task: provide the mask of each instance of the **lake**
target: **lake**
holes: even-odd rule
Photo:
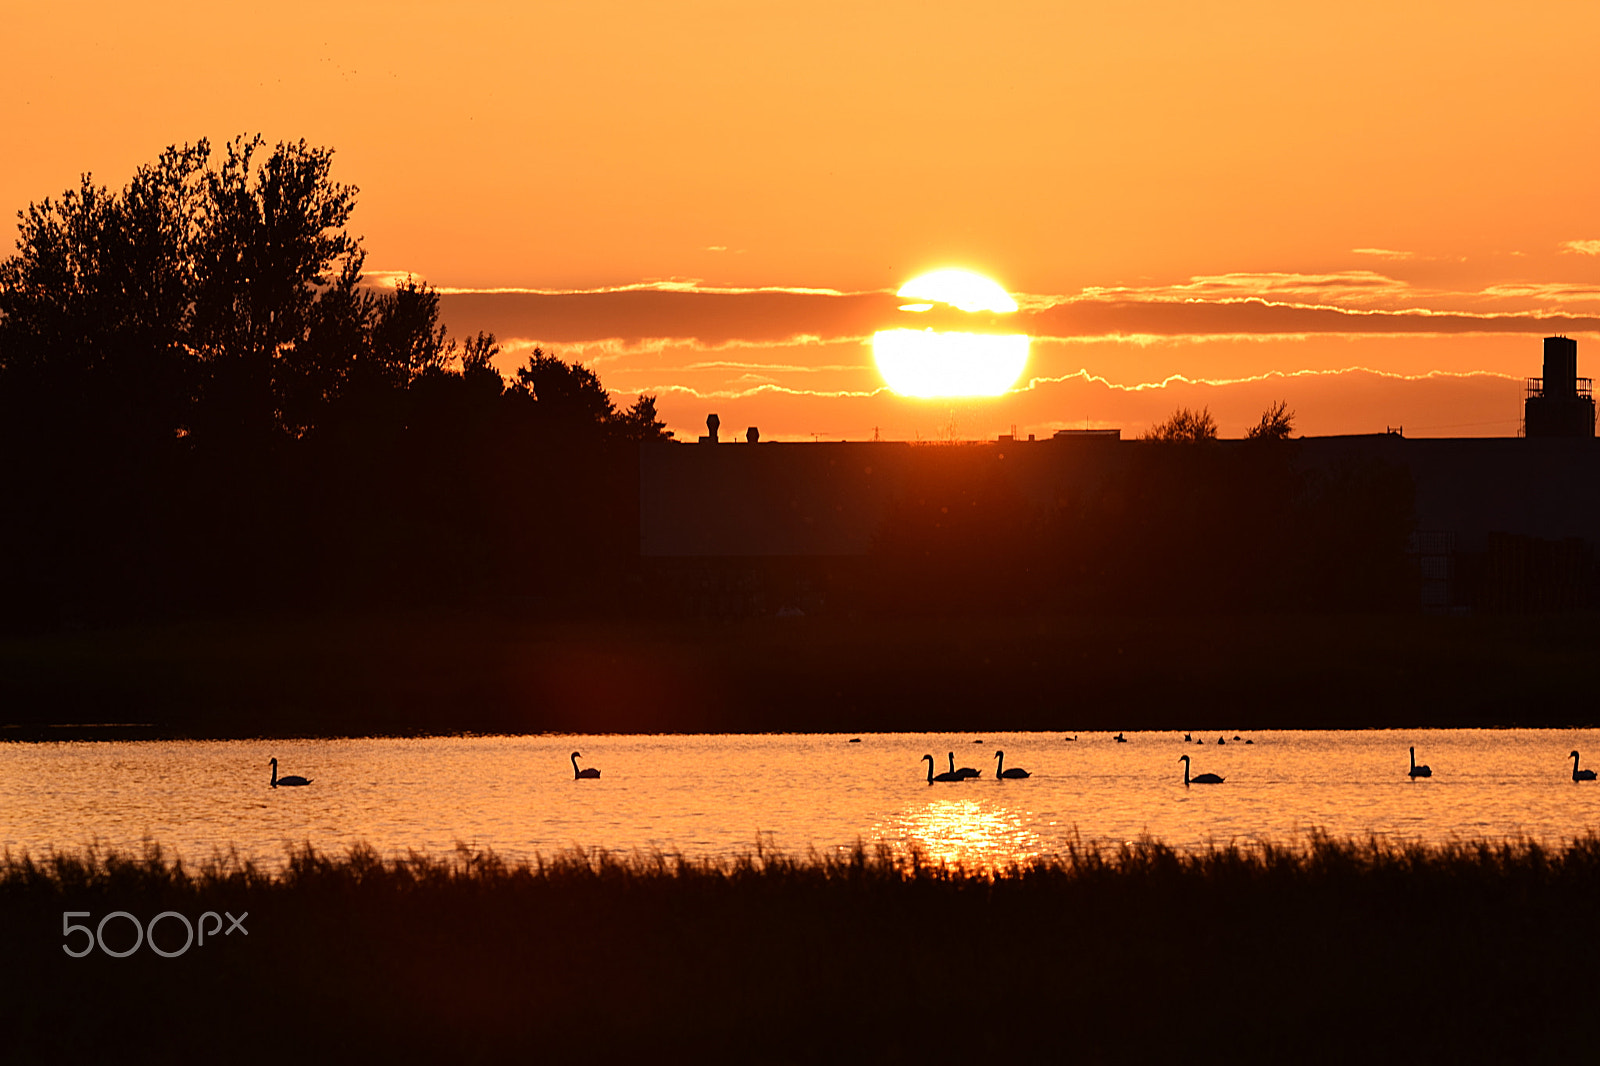
[[[733,735],[471,736],[243,741],[80,741],[0,744],[0,844],[11,851],[76,850],[91,842],[136,851],[149,839],[193,862],[231,848],[268,866],[278,866],[291,842],[336,851],[366,841],[386,854],[445,853],[461,843],[516,859],[576,848],[677,851],[692,857],[726,857],[751,850],[759,840],[791,853],[849,847],[857,841],[918,845],[934,858],[983,866],[1057,853],[1071,840],[1115,844],[1147,835],[1187,851],[1215,843],[1294,842],[1310,830],[1411,841],[1528,838],[1557,844],[1600,826],[1600,783],[1573,783],[1571,749],[1600,760],[1600,730],[1375,730],[1367,731],[1270,731],[1188,744],[1182,734],[1129,732],[1121,744],[1108,734],[862,735],[859,743],[835,734]],[[928,785],[922,754],[934,754],[942,772],[948,752],[983,775],[976,780]],[[312,777],[309,787],[270,789],[268,758],[278,758],[280,774]],[[1194,773],[1218,773],[1225,784],[1184,787],[1180,755],[1191,755]],[[1414,782],[1406,774],[1411,745],[1435,776]],[[1033,776],[997,781],[994,752]],[[599,780],[574,780],[570,752],[603,772]]]

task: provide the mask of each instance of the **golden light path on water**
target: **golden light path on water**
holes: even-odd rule
[[[480,736],[214,741],[0,743],[0,845],[16,853],[80,848],[91,842],[137,852],[146,839],[196,862],[231,848],[270,867],[281,863],[287,845],[308,842],[335,853],[363,841],[390,855],[488,848],[513,861],[577,848],[727,858],[750,852],[758,841],[790,854],[829,853],[863,843],[918,848],[933,860],[983,868],[1063,854],[1076,845],[1118,846],[1147,836],[1190,852],[1214,843],[1295,842],[1317,829],[1341,837],[1423,841],[1532,839],[1558,844],[1600,827],[1600,783],[1572,782],[1572,749],[1600,765],[1600,730],[1371,730],[1339,732],[1262,731],[1238,741],[1213,733],[1197,744],[1172,733],[1128,733],[1124,744],[1107,734],[863,735],[858,743],[836,734],[625,736]],[[966,782],[927,783],[926,753],[944,770],[951,755],[983,776]],[[1194,773],[1220,773],[1224,785],[1184,787],[1179,756],[1191,755]],[[280,773],[311,777],[309,787],[269,789],[269,757],[279,758]],[[995,752],[1003,747],[1006,766],[1030,770],[1026,780],[995,780]],[[574,781],[570,754],[603,771],[600,780]],[[1408,746],[1434,773],[1422,782],[1407,777]]]
[[[938,798],[914,807],[877,826],[865,836],[869,839],[913,846],[934,863],[977,869],[995,868],[1039,858],[1051,850],[1043,837],[1028,824],[1026,814],[1003,806],[994,806],[975,799]],[[1054,824],[1040,828],[1055,829]]]

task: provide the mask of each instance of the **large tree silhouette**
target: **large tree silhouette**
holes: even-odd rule
[[[240,136],[214,154],[208,142],[169,148],[115,191],[84,176],[76,187],[21,212],[16,252],[0,263],[0,445],[13,460],[0,466],[0,489],[17,520],[0,525],[0,623],[28,627],[184,611],[345,602],[366,605],[495,596],[524,601],[620,583],[636,543],[636,442],[670,438],[647,395],[620,412],[594,372],[538,350],[509,386],[494,365],[501,352],[492,335],[448,341],[435,291],[415,277],[387,289],[363,284],[364,250],[348,229],[357,189],[334,179],[330,149]]]

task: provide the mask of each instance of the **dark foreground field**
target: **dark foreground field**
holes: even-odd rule
[[[195,873],[152,856],[6,861],[0,872],[0,943],[6,1061],[557,1061],[919,1061],[953,1056],[1054,1061],[1435,1061],[1552,1061],[1589,1045],[1600,982],[1600,839],[1591,835],[1563,849],[1475,844],[1429,849],[1317,840],[1302,848],[1180,856],[1153,842],[1104,853],[1089,851],[987,877],[869,850],[834,861],[755,854],[727,865],[575,854],[531,868],[464,853],[443,862],[297,853],[281,877],[234,863]],[[147,922],[159,912],[248,914],[245,927],[166,959],[144,947],[125,958],[66,956],[89,942],[82,932],[63,937],[63,921],[94,925],[115,909]],[[112,951],[132,946],[132,925],[119,916],[103,932]],[[168,917],[157,938],[166,952],[183,947],[182,924]]]
[[[1593,726],[1600,718],[1591,682],[1600,666],[1600,615],[1433,617],[1411,615],[965,618],[892,620],[764,619],[732,623],[528,622],[483,614],[437,613],[252,619],[76,633],[0,642],[0,738],[54,737],[64,723],[151,722],[154,734],[201,736],[446,732],[947,731],[1505,726]]]

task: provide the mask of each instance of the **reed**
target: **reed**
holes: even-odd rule
[[[862,845],[841,854],[791,855],[760,846],[731,860],[579,849],[522,863],[460,847],[454,854],[385,857],[366,845],[335,855],[297,846],[272,870],[231,853],[192,867],[152,846],[135,856],[104,849],[0,857],[0,934],[10,1042],[22,1058],[171,1057],[172,1042],[147,1044],[137,1034],[160,1033],[236,1062],[313,1049],[319,1057],[547,1055],[590,1051],[603,1061],[644,1056],[760,1061],[923,1058],[932,1051],[984,1053],[1002,1046],[1096,1061],[1144,1061],[1181,1045],[1197,1056],[1258,1059],[1391,1052],[1419,1039],[1434,1053],[1524,1060],[1570,1051],[1600,989],[1591,960],[1600,935],[1600,838],[1592,833],[1555,848],[1530,841],[1454,843],[1439,847],[1315,836],[1285,845],[1221,845],[1190,855],[1149,839],[1109,848],[1075,841],[1060,854],[992,871],[947,866],[912,851]],[[222,937],[171,960],[144,949],[124,959],[63,954],[62,912],[117,910],[148,920],[160,911],[249,913],[248,934]]]

